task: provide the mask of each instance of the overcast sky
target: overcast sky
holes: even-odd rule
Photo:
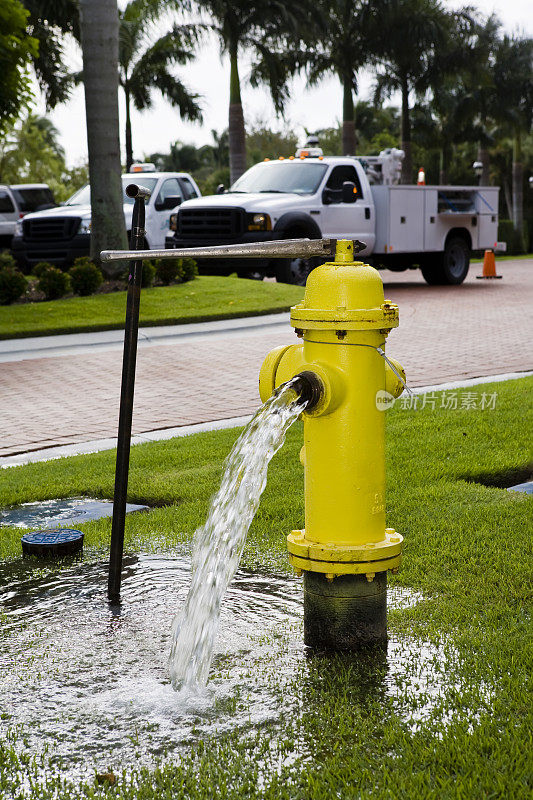
[[[192,90],[201,95],[204,120],[202,124],[192,124],[181,121],[177,110],[173,108],[158,95],[154,95],[153,110],[140,113],[132,109],[134,157],[141,159],[152,152],[167,152],[171,143],[177,140],[198,145],[212,142],[211,129],[222,131],[227,125],[229,90],[229,65],[227,59],[219,56],[217,43],[214,39],[210,44],[205,44],[194,62],[183,68],[178,68],[181,80]],[[291,128],[303,136],[305,128],[312,130],[335,125],[341,116],[342,94],[337,79],[326,79],[318,88],[307,90],[304,79],[296,78],[292,84],[290,101],[283,119],[276,118],[268,92],[263,89],[253,89],[247,85],[248,62],[243,57],[241,68],[241,86],[245,120],[249,124],[261,120],[275,129]],[[87,151],[83,89],[79,86],[72,94],[71,99],[50,114],[53,123],[58,128],[69,166],[86,161]],[[532,0],[470,0],[470,4],[477,7],[483,14],[498,13],[507,31],[519,30],[533,36]],[[363,72],[360,77],[359,98],[369,98],[372,84],[372,76]],[[122,91],[120,94],[121,144],[124,149],[124,109]],[[72,70],[81,68],[81,55],[71,49]],[[459,0],[447,0],[448,7],[458,7],[465,4]],[[46,113],[41,100],[35,109],[40,113]]]

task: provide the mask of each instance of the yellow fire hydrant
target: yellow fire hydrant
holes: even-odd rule
[[[315,268],[308,278],[304,301],[291,309],[291,323],[302,343],[276,348],[267,355],[260,372],[260,396],[264,402],[280,385],[299,375],[309,400],[304,415],[304,444],[300,457],[305,473],[305,530],[293,530],[288,537],[289,558],[296,571],[304,574],[304,635],[307,646],[323,649],[354,649],[364,644],[386,640],[386,570],[399,568],[403,537],[385,523],[385,429],[384,410],[391,398],[401,395],[406,375],[399,363],[385,357],[383,349],[388,332],[399,324],[398,306],[384,299],[383,285],[378,272],[367,264],[353,261],[353,242],[339,240],[334,261]]]

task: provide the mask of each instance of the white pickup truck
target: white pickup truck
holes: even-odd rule
[[[90,245],[91,209],[90,186],[86,185],[61,206],[44,211],[28,214],[18,222],[11,246],[13,254],[22,270],[28,273],[39,261],[45,261],[61,267],[68,266],[79,256],[89,255]],[[121,176],[123,188],[132,183],[141,184],[152,193],[146,204],[146,246],[153,249],[163,248],[166,235],[168,231],[170,214],[183,200],[200,196],[200,190],[191,176],[187,173],[146,171],[140,170]],[[124,214],[128,233],[131,225],[134,200],[126,196],[124,191]]]
[[[498,188],[473,186],[441,186],[397,185],[403,151],[388,150],[371,157],[324,157],[318,147],[299,150],[294,157],[266,160],[250,168],[224,193],[183,202],[171,221],[175,234],[166,238],[166,247],[195,247],[204,245],[267,241],[298,237],[359,239],[367,245],[359,257],[377,267],[398,271],[419,267],[429,284],[460,284],[467,276],[471,251],[496,247],[498,219]],[[296,259],[290,262],[224,261],[215,265],[199,261],[201,269],[228,273],[235,270],[244,277],[274,276],[281,282],[304,284],[316,260]]]

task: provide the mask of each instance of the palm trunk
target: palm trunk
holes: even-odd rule
[[[116,0],[80,0],[81,22],[81,32],[89,165],[89,177],[91,189],[91,259],[100,264],[100,251],[104,249],[121,249],[127,247],[127,241],[122,196],[118,104],[118,12]],[[112,262],[113,266],[104,265],[107,274],[117,274],[124,268],[120,262]]]
[[[343,114],[342,141],[343,155],[356,155],[356,140],[355,131],[354,108],[351,77],[345,77],[343,80]]]
[[[505,202],[507,210],[508,219],[512,220],[513,216],[513,210],[512,197],[509,185],[507,178],[504,178],[503,183],[504,194]]]
[[[513,150],[512,179],[512,187],[513,225],[519,236],[523,247],[523,169],[521,147],[521,134],[519,130],[515,130],[515,136]]]
[[[440,154],[439,182],[442,185],[446,185],[448,182],[448,175],[449,153],[447,146],[444,145],[441,149]]]
[[[129,172],[131,168],[133,161],[132,136],[130,110],[130,94],[127,82],[124,86],[125,102],[125,112],[126,116],[125,125],[125,138],[126,160],[126,171]]]
[[[411,184],[413,171],[412,164],[411,137],[410,111],[409,106],[409,90],[407,77],[403,77],[401,85],[402,106],[401,117],[401,146],[405,155],[402,163],[401,180],[401,184]]]
[[[489,151],[480,142],[478,149],[477,159],[482,165],[482,170],[481,174],[479,178],[479,186],[486,186],[490,185],[490,160]]]
[[[230,178],[231,185],[242,175],[246,168],[246,146],[244,121],[240,90],[240,83],[238,69],[238,48],[236,44],[230,47],[230,93],[229,116],[229,128],[228,132],[229,144]]]

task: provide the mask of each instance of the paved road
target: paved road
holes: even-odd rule
[[[382,273],[385,283],[385,296],[400,305],[400,327],[390,334],[386,351],[404,364],[410,384],[416,386],[533,369],[530,343],[533,330],[533,259],[498,262],[503,280],[480,282],[481,264],[473,265],[469,279],[460,287],[428,287],[418,272]],[[248,414],[258,406],[257,374],[265,354],[274,346],[296,340],[284,314],[271,317],[144,330],[139,349],[133,430],[138,433]],[[121,335],[117,332],[0,342],[0,395],[2,426],[0,457],[116,435],[121,367]]]

